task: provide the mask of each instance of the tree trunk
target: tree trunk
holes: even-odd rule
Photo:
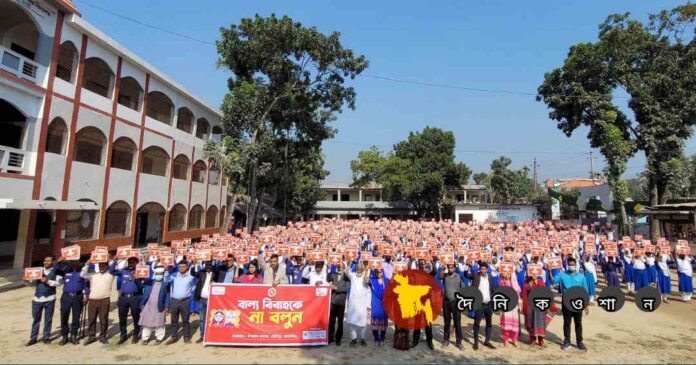
[[[258,214],[262,205],[262,201],[261,200],[263,197],[263,193],[259,195],[260,196],[256,199],[256,203],[255,208],[253,213],[252,230],[249,232],[253,232],[259,225],[257,224],[258,218]]]
[[[250,234],[253,230],[254,222],[254,218],[252,215],[255,209],[254,201],[257,200],[257,195],[256,191],[257,187],[257,179],[256,166],[252,165],[250,168],[250,187],[248,197],[249,195],[249,203],[247,207],[247,230]]]
[[[623,236],[627,235],[632,236],[630,232],[630,224],[628,220],[625,203],[623,202],[619,202],[620,206],[619,212],[620,214],[620,235]]]
[[[232,200],[230,204],[228,204],[227,210],[224,218],[224,222],[221,222],[221,234],[227,233],[227,225],[231,218],[234,213],[236,206],[236,202],[240,180],[236,178],[232,180]],[[224,199],[227,200],[227,191],[224,191],[225,195]]]
[[[655,177],[651,176],[648,178],[649,202],[650,206],[655,206],[659,204],[659,199],[657,182]],[[650,222],[650,230],[651,240],[655,243],[660,236],[660,231],[659,222],[651,215],[649,220]]]

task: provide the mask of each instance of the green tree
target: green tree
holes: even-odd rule
[[[673,161],[681,156],[685,140],[691,136],[696,112],[696,44],[692,30],[696,14],[696,5],[689,3],[651,16],[647,25],[631,18],[629,13],[610,15],[599,28],[599,40],[593,43],[580,43],[571,47],[563,66],[546,74],[544,83],[538,89],[538,99],[544,101],[551,110],[549,117],[557,122],[557,127],[569,136],[581,126],[588,126],[590,146],[600,148],[604,145],[602,137],[608,123],[617,128],[623,140],[631,142],[636,150],[644,151],[647,161],[650,204],[655,205],[665,202],[665,193],[671,176],[669,170]],[[628,96],[628,105],[635,117],[631,119],[614,104],[614,93],[622,89]],[[659,228],[653,220],[651,227],[653,240],[659,235]]]
[[[494,202],[508,204],[519,200],[523,200],[529,202],[533,201],[535,192],[534,180],[529,175],[529,168],[526,166],[519,170],[513,170],[509,168],[513,161],[507,157],[501,156],[491,162],[491,174],[481,173],[473,178],[478,178],[482,181],[489,179]]]
[[[442,208],[451,203],[446,198],[447,190],[459,187],[469,181],[472,172],[465,164],[454,162],[455,139],[453,132],[427,126],[422,132],[411,132],[407,139],[396,144],[390,153],[382,153],[375,147],[358,153],[358,158],[350,163],[353,174],[353,186],[363,186],[371,182],[382,184],[384,197],[390,200],[405,200],[412,204],[420,216],[436,217],[442,220]]]
[[[490,186],[490,180],[491,178],[489,174],[485,172],[480,172],[473,175],[472,178],[473,179],[475,184],[480,185]]]
[[[306,27],[286,16],[278,18],[274,15],[263,17],[257,15],[253,18],[242,18],[240,23],[221,29],[221,38],[217,43],[220,67],[231,70],[232,76],[228,81],[229,93],[225,96],[221,107],[225,134],[236,141],[237,146],[247,146],[237,149],[245,168],[240,179],[245,185],[250,201],[247,217],[247,229],[253,229],[263,194],[274,194],[274,201],[282,201],[284,215],[294,192],[290,191],[295,186],[293,173],[295,164],[320,150],[322,141],[333,136],[335,131],[330,124],[345,106],[354,110],[356,93],[353,88],[345,85],[347,79],[353,79],[368,66],[367,60],[341,45],[339,33],[322,34],[314,27]]]

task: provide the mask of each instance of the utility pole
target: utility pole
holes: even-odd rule
[[[538,182],[537,165],[537,161],[535,157],[534,159],[533,165],[533,169],[534,189],[534,195],[535,199],[538,193]]]
[[[591,178],[593,183],[594,183],[595,177],[594,163],[593,153],[591,150],[589,153],[590,162],[591,166]]]

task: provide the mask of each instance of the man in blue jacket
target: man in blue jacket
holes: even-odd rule
[[[82,312],[85,300],[85,294],[88,294],[87,282],[81,275],[82,266],[79,261],[72,261],[66,266],[58,265],[56,268],[57,275],[62,276],[64,284],[63,292],[60,301],[60,309],[61,331],[62,341],[58,344],[62,346],[70,342],[74,344],[78,344],[78,331]],[[69,327],[68,320],[72,312],[72,320]],[[62,261],[61,257],[58,262]]]
[[[560,284],[561,294],[573,287],[582,287],[587,293],[588,289],[588,285],[584,274],[579,273],[576,259],[572,257],[568,257],[567,262],[567,268],[565,272],[562,272],[553,278],[553,285]],[[564,336],[564,340],[561,347],[564,351],[570,347],[570,337],[571,333],[570,326],[572,320],[575,325],[576,340],[578,349],[584,352],[588,350],[583,343],[582,328],[582,319],[583,311],[572,312],[564,306],[562,309],[564,323],[563,326]],[[585,315],[589,313],[589,307],[587,306],[584,311]]]

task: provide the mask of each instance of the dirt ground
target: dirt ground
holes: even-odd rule
[[[96,343],[89,346],[73,345],[59,346],[59,316],[57,303],[53,324],[53,343],[46,345],[40,343],[28,348],[23,347],[29,337],[31,322],[31,300],[34,289],[26,287],[0,294],[0,363],[264,363],[421,363],[425,362],[508,363],[696,363],[696,352],[693,345],[696,341],[696,303],[682,303],[674,293],[667,304],[663,303],[656,312],[650,314],[639,311],[630,296],[619,313],[608,313],[594,305],[590,309],[590,315],[583,318],[585,343],[590,351],[583,353],[574,348],[564,351],[559,348],[562,338],[562,316],[556,316],[549,326],[548,346],[542,349],[524,344],[517,348],[501,346],[500,339],[499,318],[494,315],[493,340],[496,350],[483,347],[476,352],[471,348],[473,320],[463,316],[462,322],[466,344],[463,352],[450,345],[445,351],[441,346],[443,324],[441,315],[434,326],[436,349],[430,352],[423,340],[417,348],[404,352],[392,348],[393,327],[387,335],[387,344],[377,349],[369,335],[368,346],[352,348],[348,346],[349,333],[346,325],[342,347],[332,345],[314,348],[253,348],[205,347],[201,344],[185,344],[181,341],[171,346],[132,344],[118,345],[118,320],[114,303],[116,291],[112,296],[108,345]],[[519,338],[524,342],[529,338],[523,330]],[[198,319],[194,316],[192,328],[197,328]],[[673,294],[676,288],[676,278],[673,278]]]

